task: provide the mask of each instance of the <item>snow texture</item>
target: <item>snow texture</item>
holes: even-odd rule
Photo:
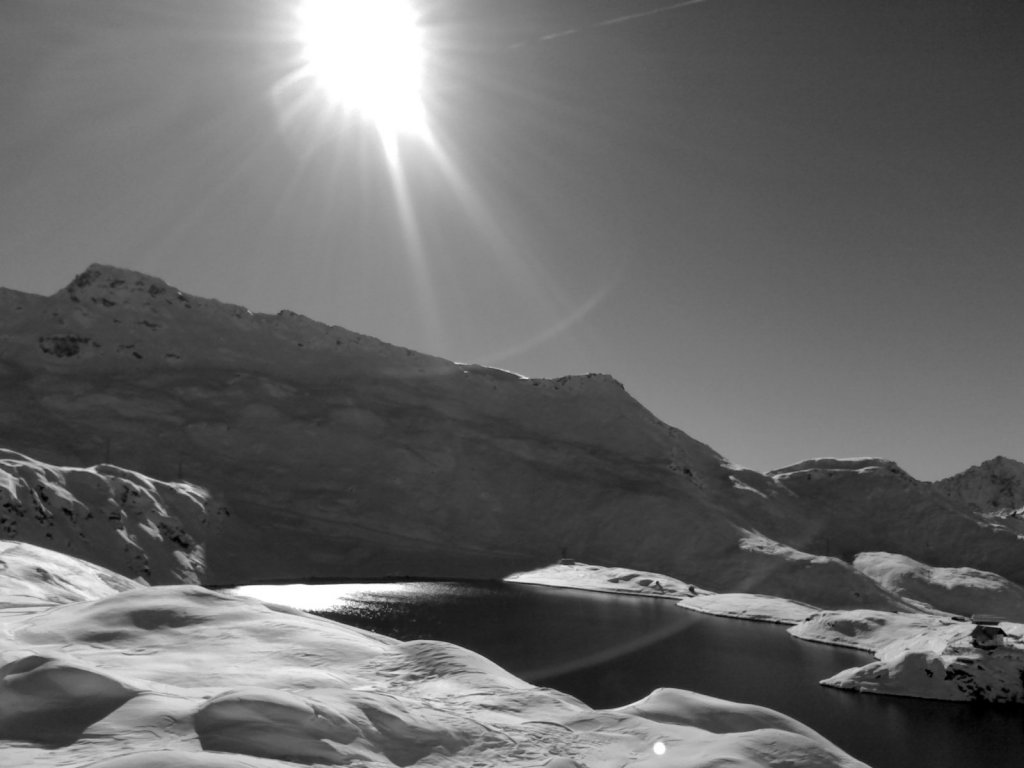
[[[639,595],[677,600],[686,596],[709,593],[692,585],[661,574],[620,568],[590,565],[569,559],[565,559],[556,564],[525,572],[516,573],[506,577],[504,581],[609,593]]]
[[[54,466],[9,450],[0,449],[0,539],[16,540],[48,547],[98,563],[128,576],[156,583],[199,583],[205,570],[205,542],[210,528],[217,525],[227,512],[215,506],[206,490],[186,482],[162,482],[128,470],[105,464],[86,468]]]
[[[625,764],[647,768],[710,768],[723,765],[849,768],[864,767],[814,732],[777,712],[665,688],[639,702],[616,710],[595,711],[569,696],[525,683],[479,655],[447,643],[427,641],[402,643],[300,612],[190,586],[142,587],[79,561],[78,573],[90,572],[96,598],[0,606],[0,763],[27,768],[60,765],[75,768],[280,768],[304,765],[356,765],[366,768],[468,768],[497,765],[526,768],[618,768]],[[68,565],[68,557],[17,544],[14,555],[34,553],[41,568],[52,570]],[[10,589],[33,589],[9,581]]]
[[[970,616],[974,614],[992,614],[1015,622],[1024,622],[1024,589],[997,574],[972,568],[943,568],[931,567],[905,556],[879,552],[857,554],[853,566],[887,590],[915,603],[949,613]]]
[[[799,638],[868,650],[876,656],[877,661],[864,666],[845,670],[823,681],[824,685],[863,692],[955,701],[985,701],[1001,703],[1024,703],[1024,625],[1003,623],[995,627],[979,627],[968,620],[862,611],[821,612],[790,629],[790,633]]]
[[[680,601],[679,605],[687,610],[730,618],[791,625],[796,624],[821,610],[808,604],[782,598],[755,594],[731,593],[702,595]]]

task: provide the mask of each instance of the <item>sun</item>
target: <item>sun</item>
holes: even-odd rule
[[[374,125],[384,138],[392,140],[399,135],[426,137],[427,124],[422,95],[424,56],[423,36],[418,16],[410,0],[303,0],[298,8],[299,35],[303,58],[303,73],[319,85],[331,102],[347,110],[357,113]]]

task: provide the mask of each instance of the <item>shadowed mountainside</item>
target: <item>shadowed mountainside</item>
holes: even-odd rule
[[[87,468],[51,466],[12,451],[0,449],[0,538],[48,547],[151,583],[199,583],[205,575],[205,543],[210,530],[214,530],[227,512],[217,507],[205,490],[184,482],[164,483],[118,467],[103,464]]]
[[[932,565],[974,566],[1024,582],[1024,546],[1006,524],[974,514],[966,505],[876,459],[859,468],[810,464],[765,475],[733,466],[712,449],[656,419],[610,377],[598,374],[533,380],[481,366],[452,363],[289,313],[266,315],[181,293],[158,279],[121,269],[93,266],[51,298],[0,289],[0,433],[6,446],[50,462],[69,464],[117,463],[156,477],[188,480],[211,490],[233,513],[208,543],[208,583],[313,577],[496,577],[568,556],[661,572],[718,590],[744,590],[799,597],[814,584],[816,603],[832,607],[887,607],[892,600],[846,561],[857,551],[879,549],[907,554]],[[892,532],[880,541],[876,523]]]

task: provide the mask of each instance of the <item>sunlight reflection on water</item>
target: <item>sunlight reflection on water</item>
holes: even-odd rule
[[[404,583],[332,583],[328,584],[303,584],[247,585],[224,590],[229,593],[307,611],[329,611],[354,605],[366,605],[377,602],[379,598],[394,598],[404,595],[423,594],[425,586],[420,584],[412,585]]]
[[[496,582],[415,582],[411,583],[350,583],[271,585],[249,585],[226,590],[231,593],[304,610],[403,640],[443,638],[484,654],[529,681],[569,673],[629,655],[685,630],[695,619],[693,614],[680,610],[666,611],[662,601],[633,599],[623,596],[550,589]],[[601,630],[565,632],[566,626]]]

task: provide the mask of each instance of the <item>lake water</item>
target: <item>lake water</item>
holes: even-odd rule
[[[1019,765],[1024,758],[1024,707],[965,704],[865,695],[824,688],[816,682],[845,668],[871,661],[866,653],[795,640],[781,626],[704,616],[685,611],[670,601],[492,582],[417,582],[399,583],[256,586],[237,589],[244,594],[317,612],[353,625],[401,639],[437,639],[456,643],[481,653],[526,680],[568,692],[596,708],[619,706],[641,698],[657,687],[675,687],[776,709],[800,720],[873,768],[990,768]]]

